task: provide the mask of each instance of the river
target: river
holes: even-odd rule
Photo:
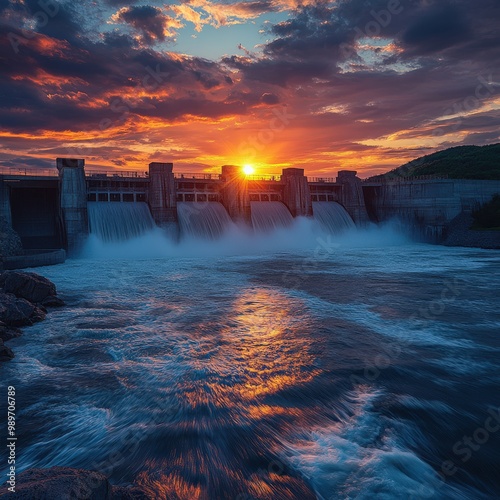
[[[18,470],[59,465],[104,471],[113,484],[139,483],[151,498],[206,499],[364,499],[433,498],[467,499],[496,498],[500,489],[500,424],[499,252],[409,243],[389,229],[354,232],[342,237],[318,234],[299,226],[256,238],[241,234],[213,242],[194,239],[173,245],[157,231],[125,243],[106,244],[91,238],[83,257],[58,266],[34,270],[54,281],[68,306],[50,311],[45,321],[25,329],[22,337],[9,342],[17,357],[2,367],[2,378],[17,389]]]

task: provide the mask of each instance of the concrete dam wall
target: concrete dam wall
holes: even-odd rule
[[[78,251],[90,231],[105,239],[122,239],[137,234],[149,227],[149,219],[173,236],[177,234],[202,237],[216,237],[232,224],[243,224],[261,233],[280,227],[287,227],[296,216],[314,217],[313,203],[321,205],[320,220],[340,218],[338,224],[331,222],[326,227],[337,229],[351,227],[353,218],[357,223],[368,220],[362,194],[361,182],[354,172],[339,172],[339,183],[332,179],[307,179],[303,169],[293,168],[283,169],[282,175],[246,176],[238,166],[224,165],[220,174],[174,174],[172,163],[150,163],[147,173],[121,172],[86,172],[84,159],[57,158],[57,174],[39,178],[26,175],[0,175],[0,188],[2,195],[0,209],[7,220],[18,229],[22,239],[32,248],[37,247],[38,241],[28,239],[37,231],[46,238],[44,247],[65,247],[70,253]],[[36,187],[51,201],[43,201],[30,190]],[[149,213],[145,217],[144,206]]]
[[[500,181],[451,180],[447,179],[405,179],[382,182],[361,181],[354,171],[340,171],[336,178],[307,178],[301,168],[284,168],[281,175],[245,176],[239,167],[230,165],[223,166],[220,173],[175,174],[172,163],[150,163],[148,172],[86,172],[84,159],[57,158],[57,170],[44,175],[0,175],[0,215],[20,236],[25,249],[49,249],[66,248],[70,253],[79,250],[90,231],[111,238],[137,234],[154,224],[176,235],[180,234],[215,237],[232,224],[245,224],[260,232],[263,228],[286,227],[294,217],[314,217],[326,228],[334,232],[357,226],[396,220],[419,239],[438,243],[443,241],[450,223],[460,214],[467,213],[490,200],[495,193],[500,193]]]
[[[388,181],[384,183],[363,183],[363,190],[367,211],[371,219],[375,222],[384,222],[397,219],[416,236],[426,241],[441,242],[446,235],[446,231],[453,219],[462,213],[469,213],[492,199],[493,194],[500,193],[500,181],[440,179],[431,179],[413,180],[408,179],[397,181]]]

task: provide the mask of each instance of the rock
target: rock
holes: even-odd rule
[[[0,216],[0,255],[7,257],[21,255],[24,253],[21,241],[18,234],[14,231],[4,216]]]
[[[56,287],[51,281],[46,278],[35,273],[22,272],[18,271],[4,271],[0,276],[0,285],[6,293],[11,293],[20,298],[26,299],[31,302],[39,303],[48,297],[56,295]]]
[[[2,342],[1,360],[13,358],[12,350],[3,345],[3,341],[9,340],[20,335],[21,331],[11,327],[28,326],[44,319],[47,312],[46,307],[59,307],[65,305],[63,301],[56,296],[56,287],[51,281],[35,273],[28,273],[8,270],[0,273],[0,338]]]
[[[84,500],[148,500],[152,498],[137,486],[123,487],[113,487],[102,473],[86,470],[63,467],[53,467],[46,469],[30,469],[18,475],[16,482],[16,491],[15,495],[8,491],[8,482],[0,487],[0,500],[9,500],[13,498],[20,500],[73,500],[77,499]]]
[[[35,306],[33,313],[30,318],[31,324],[44,320],[46,316],[47,310],[43,307],[41,307]]]
[[[64,301],[58,297],[56,296],[48,296],[41,302],[42,306],[47,307],[61,307],[66,305]]]
[[[4,345],[3,340],[0,339],[0,362],[12,360],[10,359],[14,358],[14,354],[12,350],[8,347]]]
[[[4,341],[5,342],[14,338],[20,337],[22,333],[19,329],[15,328],[8,327],[5,323],[1,322],[0,321],[0,339]]]
[[[0,291],[0,321],[1,321],[9,326],[22,326],[31,325],[46,318],[43,310],[23,298],[18,298],[14,295],[9,293],[4,293]]]
[[[72,500],[77,499],[100,500],[113,500],[112,488],[105,475],[95,471],[91,471],[62,467],[54,467],[47,469],[30,469],[18,475],[15,486],[16,490],[15,495],[8,491],[6,482],[0,489],[0,500],[9,500],[13,498],[20,500]]]
[[[27,273],[11,270],[0,273],[0,338],[1,342],[0,361],[10,359],[14,356],[10,348],[4,346],[3,342],[18,336],[22,333],[14,327],[21,326],[28,326],[44,319],[47,312],[46,307],[59,307],[65,305],[63,301],[56,296],[56,287],[51,281],[35,273]]]
[[[123,487],[113,486],[112,490],[114,495],[112,496],[113,500],[150,500],[151,496],[147,495],[141,488],[135,486],[129,487]]]

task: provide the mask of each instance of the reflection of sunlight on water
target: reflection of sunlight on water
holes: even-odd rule
[[[207,324],[198,324],[198,328],[183,341],[177,351],[182,359],[177,359],[189,366],[177,382],[180,396],[186,409],[192,410],[204,408],[209,412],[218,407],[236,412],[230,417],[239,420],[270,414],[272,407],[278,413],[284,410],[268,404],[251,405],[263,398],[311,381],[319,371],[312,370],[313,358],[308,351],[310,342],[307,338],[308,327],[306,314],[301,303],[276,291],[264,288],[244,290],[231,305],[230,311],[219,324],[207,329]]]
[[[308,351],[311,339],[307,340],[307,319],[301,303],[273,290],[263,288],[246,290],[232,303],[230,313],[224,318],[222,328],[216,335],[202,331],[193,333],[197,339],[196,344],[190,346],[188,363],[191,367],[188,378],[181,382],[190,386],[190,391],[183,387],[183,394],[188,405],[192,409],[200,405],[229,408],[241,411],[247,419],[248,404],[266,396],[310,382],[317,372],[312,369],[313,358]],[[261,414],[268,414],[272,406],[265,404],[262,408]],[[253,417],[257,415],[257,407],[252,406]]]
[[[227,328],[221,334],[233,345],[242,381],[233,388],[244,399],[249,401],[261,396],[277,393],[281,390],[308,382],[314,378],[314,373],[310,369],[313,359],[308,352],[308,343],[305,335],[307,328],[306,319],[300,316],[300,304],[296,304],[288,297],[278,292],[265,289],[254,289],[244,293],[233,304],[234,320],[238,325],[234,328]]]
[[[267,468],[272,459],[263,460],[263,456],[274,453],[277,446],[276,431],[268,424],[281,415],[300,419],[300,412],[289,398],[286,406],[269,402],[268,397],[279,397],[280,391],[296,388],[311,381],[316,373],[311,367],[313,359],[309,351],[310,339],[306,341],[308,328],[306,312],[301,302],[269,288],[253,288],[245,290],[233,301],[227,314],[220,321],[218,331],[206,331],[206,324],[199,324],[200,331],[194,330],[192,334],[198,341],[185,352],[186,361],[191,367],[177,380],[175,390],[183,408],[183,420],[170,430],[168,459],[163,456],[148,460],[138,481],[150,491],[163,498],[195,499],[208,498],[209,486],[222,480],[227,484],[237,484],[239,490],[256,499],[295,498],[291,491],[314,499],[302,480],[286,474],[256,474],[251,462],[263,461],[263,467]],[[245,464],[234,468],[236,457]]]

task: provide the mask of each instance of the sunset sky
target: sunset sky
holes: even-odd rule
[[[92,1],[0,0],[0,167],[54,167],[56,156],[85,157],[87,167],[144,171],[151,161],[173,162],[176,172],[218,171],[222,164],[252,164],[262,173],[277,173],[289,166],[305,168],[309,175],[334,175],[340,169],[356,169],[362,177],[391,169],[413,158],[453,145],[495,143],[500,136],[500,2],[496,0],[345,0],[330,1],[260,0],[244,2],[193,0],[172,2],[99,0]]]

